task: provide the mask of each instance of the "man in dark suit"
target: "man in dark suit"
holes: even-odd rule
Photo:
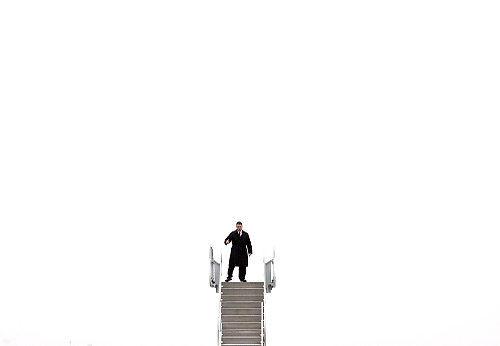
[[[246,268],[248,265],[248,256],[249,255],[252,255],[252,247],[250,239],[248,233],[242,230],[242,224],[239,220],[236,224],[236,230],[231,232],[225,240],[224,242],[226,246],[231,242],[232,242],[231,254],[230,255],[228,271],[228,276],[225,282],[231,281],[233,273],[234,267],[237,266],[239,267],[239,277],[240,281],[245,282]],[[248,254],[247,256],[247,249],[248,247]]]

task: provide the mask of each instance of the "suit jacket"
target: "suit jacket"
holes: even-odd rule
[[[224,241],[224,244],[228,240],[230,240],[232,244],[231,252],[229,262],[230,265],[239,266],[248,266],[248,257],[247,250],[248,248],[248,253],[252,253],[252,247],[250,239],[248,233],[242,230],[242,234],[240,237],[237,230],[233,230]]]

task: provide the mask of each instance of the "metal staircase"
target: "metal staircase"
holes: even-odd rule
[[[265,293],[270,293],[272,289],[276,286],[276,279],[274,271],[274,252],[272,260],[264,261],[264,282],[223,282],[221,287],[220,274],[221,263],[216,262],[213,257],[213,250],[211,246],[210,251],[210,286],[215,287],[218,294],[218,323],[217,346],[236,346],[240,345],[253,346],[262,346],[266,345],[265,312],[264,308],[265,304]]]
[[[264,282],[223,282],[222,286],[221,301],[222,345],[263,345],[264,291]]]

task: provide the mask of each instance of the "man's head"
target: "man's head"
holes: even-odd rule
[[[242,224],[239,220],[236,224],[236,227],[238,231],[241,231],[242,229]]]

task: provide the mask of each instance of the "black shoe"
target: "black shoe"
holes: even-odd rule
[[[227,282],[228,282],[232,280],[231,278],[228,278],[224,281]]]
[[[239,280],[242,282],[247,282],[244,278],[243,280]]]

